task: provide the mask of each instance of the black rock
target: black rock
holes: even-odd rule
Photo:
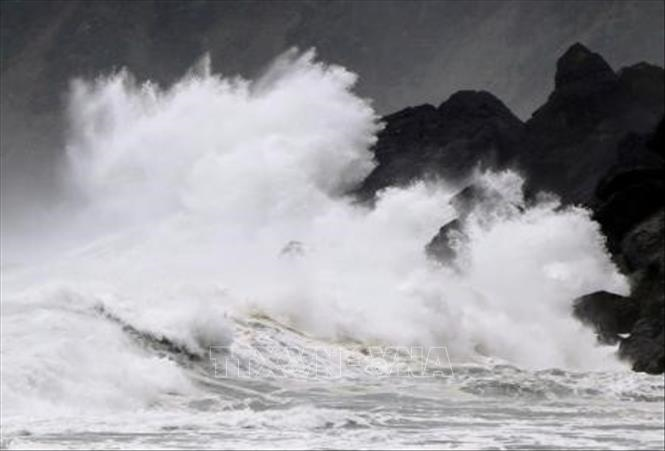
[[[488,193],[486,189],[477,184],[473,184],[468,186],[456,194],[450,201],[451,204],[461,219],[465,219],[473,210],[477,205],[486,201],[487,199]]]
[[[662,308],[658,313],[649,317],[644,317],[637,321],[631,331],[631,336],[621,341],[619,349],[619,356],[632,362],[634,371],[650,373],[651,374],[662,374],[665,370],[665,341],[663,316],[665,313]]]
[[[535,189],[552,191],[560,196],[566,203],[580,203],[589,205],[593,202],[595,189],[600,179],[617,163],[619,143],[630,133],[644,134],[653,130],[663,115],[664,107],[663,85],[665,81],[665,73],[662,68],[642,63],[622,69],[618,76],[603,59],[580,44],[575,44],[560,59],[557,65],[555,89],[543,106],[536,111],[526,124],[526,140],[520,156],[521,165]]]
[[[623,181],[627,185],[616,191],[596,210],[594,217],[602,226],[603,231],[610,241],[618,242],[637,224],[663,207],[665,192],[665,182],[662,178],[647,177],[650,173],[643,171],[619,174],[615,177],[622,179],[616,181],[615,185]],[[640,179],[641,174],[644,178]]]
[[[462,228],[462,223],[458,218],[449,222],[440,228],[438,232],[426,246],[425,249],[428,256],[444,264],[449,264],[453,262],[458,255],[457,246],[468,239]]]
[[[641,135],[630,133],[619,142],[616,162],[599,181],[595,191],[595,198],[591,203],[594,210],[594,219],[599,222],[608,240],[608,248],[615,255],[621,253],[622,240],[632,229],[665,206],[665,162],[662,157],[652,150],[658,146],[658,131],[654,133]]]
[[[629,333],[633,327],[639,316],[639,305],[633,299],[603,291],[599,291],[581,297],[575,300],[573,304],[574,315],[583,322],[594,327],[601,342],[613,344],[620,339],[619,334]]]
[[[665,225],[665,210],[661,209],[645,220],[634,226],[628,234],[622,240],[620,249],[627,267],[628,271],[634,271],[642,269],[652,268],[662,274],[665,263]],[[663,279],[660,277],[659,283],[663,284]]]
[[[600,224],[608,240],[608,248],[624,273],[628,275],[631,286],[631,295],[638,309],[638,319],[630,330],[631,335],[621,342],[619,356],[632,362],[634,370],[652,373],[663,372],[663,355],[665,347],[663,340],[663,310],[665,306],[665,192],[663,159],[656,151],[662,144],[662,120],[657,130],[649,136],[630,135],[621,142],[618,163],[601,182],[596,190],[597,204],[595,208],[594,217]]]
[[[627,274],[631,285],[631,295],[638,310],[637,320],[630,331],[630,337],[621,341],[620,356],[632,362],[634,370],[652,373],[663,372],[663,355],[665,347],[663,340],[663,309],[665,305],[665,174],[662,157],[655,151],[662,143],[662,120],[658,130],[649,136],[628,135],[620,144],[617,163],[601,181],[596,190],[596,201],[594,217],[600,224],[607,239],[608,247],[622,271]],[[606,314],[613,315],[609,308]]]
[[[640,169],[657,169],[662,171],[665,165],[665,161],[661,155],[659,155],[650,148],[654,135],[630,133],[619,142],[617,149],[617,159],[615,166],[622,171]]]
[[[597,209],[602,208],[602,202],[606,202],[610,200],[612,196],[633,186],[642,184],[646,181],[660,178],[663,173],[662,169],[652,168],[637,168],[632,170],[613,170],[610,174],[600,181],[596,189],[596,198],[601,202],[597,204]]]
[[[383,118],[386,124],[375,146],[376,167],[356,193],[362,199],[373,199],[377,191],[389,186],[404,185],[423,179],[438,178],[464,186],[475,169],[517,168],[526,178],[526,203],[539,197],[539,192],[550,192],[561,198],[563,205],[578,204],[591,208],[607,239],[608,250],[632,283],[630,300],[607,293],[594,293],[577,301],[574,314],[596,327],[602,341],[615,342],[619,334],[632,333],[621,345],[623,356],[635,362],[634,369],[641,371],[662,371],[662,310],[665,303],[663,280],[663,218],[665,191],[664,134],[663,115],[665,111],[665,73],[662,68],[643,62],[615,72],[603,58],[580,44],[574,44],[557,62],[554,89],[547,100],[524,124],[497,99],[487,92],[463,91],[455,94],[437,108],[431,105],[408,108]],[[428,256],[446,264],[457,261],[466,239],[464,232],[471,213],[476,211],[502,215],[519,210],[524,205],[511,205],[497,193],[472,184],[460,192],[451,202],[457,213],[457,219],[444,225],[426,246]]]
[[[443,178],[450,182],[460,182],[469,177],[475,168],[496,168],[503,167],[513,160],[523,138],[523,124],[503,103],[491,94],[481,91],[462,91],[453,95],[437,108],[427,105],[406,109],[385,117],[385,128],[379,135],[374,150],[378,165],[363,183],[358,192],[361,198],[370,199],[379,190],[388,186],[404,185],[420,179]]]
[[[590,51],[580,44],[575,44],[557,61],[557,71],[555,77],[555,88],[544,105],[534,112],[527,124],[530,135],[540,135],[548,145],[569,143],[574,140],[570,134],[577,136],[589,133],[603,120],[620,112],[615,109],[623,99],[618,96],[621,92],[619,78],[601,56]],[[557,136],[557,132],[568,130],[564,136]]]
[[[494,193],[490,193],[488,189],[477,184],[472,184],[463,189],[454,196],[449,202],[457,214],[457,218],[449,222],[440,228],[438,232],[426,246],[425,249],[428,256],[442,263],[447,264],[453,262],[458,255],[458,249],[468,238],[463,230],[464,223],[473,210],[482,204],[491,203],[494,201],[500,201]]]
[[[587,83],[592,79],[594,83],[606,81],[614,82],[617,78],[609,64],[599,55],[590,51],[580,43],[574,43],[557,62],[555,80],[555,90],[566,89],[577,84],[583,83]]]
[[[468,239],[464,229],[470,215],[475,211],[481,223],[488,217],[501,216],[506,216],[516,211],[520,211],[524,207],[505,199],[501,192],[481,184],[471,184],[460,191],[450,199],[450,204],[455,210],[457,218],[445,224],[425,247],[427,255],[440,262],[446,264],[453,262],[458,255],[459,250],[464,246]]]
[[[665,345],[662,338],[663,330],[663,312],[665,305],[665,209],[660,211],[638,224],[626,235],[621,244],[621,255],[630,278],[632,295],[640,304],[640,319],[649,325],[648,330],[643,326],[633,329],[631,337],[633,341],[642,342],[648,338],[650,342],[649,349],[660,346],[661,356]],[[641,354],[633,356],[633,360],[638,361]],[[660,341],[651,338],[660,336]]]
[[[596,187],[601,178],[613,167],[627,158],[637,165],[655,158],[644,143],[623,142],[628,134],[644,135],[654,129],[663,116],[665,73],[662,68],[644,62],[621,69],[617,74],[602,57],[578,43],[570,47],[558,61],[555,79],[555,88],[544,105],[524,124],[496,97],[484,91],[460,91],[436,108],[429,104],[406,109],[385,117],[385,128],[379,135],[374,150],[378,165],[357,191],[361,198],[370,200],[378,190],[390,186],[403,185],[422,179],[442,177],[449,182],[464,183],[474,168],[502,169],[508,167],[518,167],[527,177],[527,191],[551,191],[568,203],[593,204]],[[629,152],[631,146],[639,149],[639,156]],[[653,146],[662,149],[662,138]]]
[[[651,150],[657,154],[662,158],[665,158],[665,118],[662,118],[655,132],[651,136],[647,143],[647,147]]]
[[[618,73],[620,83],[630,99],[643,107],[648,114],[657,116],[662,113],[663,106],[662,101],[664,95],[665,85],[663,82],[663,68],[643,62],[623,68]]]

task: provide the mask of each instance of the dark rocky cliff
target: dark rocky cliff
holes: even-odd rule
[[[599,180],[622,159],[619,145],[629,133],[644,134],[653,130],[664,113],[664,93],[665,73],[662,68],[645,63],[640,63],[614,72],[603,58],[580,44],[575,44],[558,60],[555,78],[555,88],[546,101],[525,124],[511,113],[501,101],[488,92],[460,91],[436,108],[430,105],[407,108],[384,118],[386,125],[375,147],[377,167],[360,190],[364,197],[370,197],[377,190],[386,186],[403,184],[421,177],[442,177],[448,180],[462,180],[475,166],[498,168],[513,167],[527,174],[533,189],[551,191],[562,197],[565,202],[592,205]]]
[[[618,160],[617,144],[629,133],[649,133],[663,116],[664,105],[663,88],[665,80],[665,74],[662,68],[644,63],[624,68],[616,74],[600,55],[592,52],[580,44],[575,44],[558,60],[555,81],[555,88],[544,105],[538,109],[526,123],[527,139],[520,160],[524,168],[538,188],[550,190],[562,196],[567,202],[588,204],[593,201],[594,192],[600,179]]]
[[[436,108],[430,105],[408,108],[388,116],[375,148],[377,166],[357,192],[361,199],[371,199],[377,191],[387,186],[403,185],[418,179],[438,177],[463,183],[475,167],[498,169],[509,167],[517,169],[526,177],[529,193],[544,191],[556,194],[566,204],[580,204],[591,209],[607,239],[607,246],[618,266],[630,279],[632,291],[629,299],[610,293],[593,293],[575,301],[574,314],[597,329],[601,342],[620,343],[620,355],[632,362],[634,370],[655,373],[664,372],[663,348],[664,264],[664,160],[663,123],[665,74],[662,68],[642,62],[615,72],[603,58],[580,44],[574,44],[557,61],[554,92],[525,124],[513,115],[500,100],[486,92],[461,91]],[[470,185],[454,198],[461,217],[445,225],[425,248],[430,256],[445,263],[455,256],[455,243],[463,239],[464,211],[492,200],[492,194]]]
[[[429,104],[403,110],[384,118],[386,126],[379,136],[374,151],[378,166],[366,179],[360,191],[361,196],[369,199],[377,190],[393,185],[403,185],[420,178],[440,177],[448,181],[462,181],[469,176],[474,168],[504,167],[514,159],[524,138],[524,124],[498,99],[488,92],[480,91],[460,91],[436,108]]]

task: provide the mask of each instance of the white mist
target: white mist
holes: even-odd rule
[[[627,291],[626,283],[609,260],[598,227],[582,208],[561,209],[553,200],[521,209],[506,208],[499,214],[476,211],[468,223],[469,244],[461,253],[458,272],[427,259],[423,247],[454,214],[448,203],[456,187],[423,183],[382,191],[374,209],[357,205],[345,193],[361,182],[374,166],[370,148],[381,125],[369,102],[351,92],[357,77],[343,68],[316,62],[313,52],[283,55],[260,80],[227,79],[212,73],[205,61],[179,82],[167,88],[137,83],[124,71],[92,81],[78,80],[73,84],[69,111],[71,123],[66,176],[83,200],[61,223],[49,225],[76,244],[32,267],[2,270],[2,395],[16,408],[27,398],[65,400],[70,398],[126,406],[150,402],[160,391],[183,392],[194,390],[175,364],[137,351],[129,338],[94,312],[101,306],[131,326],[179,343],[196,353],[233,340],[229,317],[261,312],[319,338],[399,345],[447,346],[454,364],[490,358],[529,368],[610,368],[617,365],[610,348],[597,348],[593,335],[570,316],[571,300],[593,290]],[[523,203],[520,177],[508,172],[480,175],[477,182],[490,184],[507,198],[507,205]],[[112,361],[101,368],[94,363],[100,352]]]

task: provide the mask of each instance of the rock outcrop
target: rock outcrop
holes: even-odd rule
[[[618,161],[599,182],[595,191],[595,197],[591,204],[594,210],[594,217],[601,225],[604,233],[608,240],[608,246],[614,254],[621,253],[621,242],[629,231],[644,220],[663,208],[665,196],[665,167],[663,158],[647,146],[650,137],[642,135],[629,134],[618,145]]]
[[[618,156],[615,150],[628,133],[644,134],[652,130],[663,115],[664,107],[663,86],[665,82],[665,73],[662,68],[642,63],[614,72],[601,56],[590,51],[581,44],[575,44],[558,60],[555,81],[555,88],[544,105],[536,111],[526,123],[526,138],[519,160],[534,189],[551,191],[561,196],[565,202],[589,205],[594,199],[594,193],[600,180],[617,162]]]
[[[620,342],[619,355],[632,362],[636,371],[663,372],[664,238],[664,127],[663,123],[665,74],[662,68],[642,62],[615,72],[603,58],[580,44],[575,44],[557,62],[554,92],[525,124],[518,120],[498,99],[486,92],[463,91],[452,96],[437,108],[427,105],[406,109],[384,118],[386,124],[375,147],[377,166],[357,192],[362,199],[370,199],[380,189],[430,177],[439,177],[463,184],[475,168],[501,169],[508,167],[517,169],[527,177],[526,193],[543,191],[557,194],[565,204],[580,204],[591,209],[607,239],[607,246],[618,266],[631,280],[631,296],[626,298],[610,293],[592,293],[575,301],[573,311],[576,316],[597,330],[600,340],[607,343]],[[464,228],[469,213],[481,203],[501,202],[480,187],[472,185],[461,191],[452,201],[459,218],[444,225],[425,248],[429,256],[446,264],[453,263],[465,239]]]
[[[468,186],[459,192],[449,201],[455,212],[457,217],[440,228],[438,232],[424,248],[428,256],[448,266],[456,267],[456,259],[460,250],[468,240],[465,230],[470,215],[475,211],[479,212],[488,217],[495,216],[506,217],[515,212],[523,210],[523,206],[518,202],[504,198],[502,193],[491,187],[476,183]]]
[[[608,344],[615,344],[621,340],[620,334],[629,334],[639,317],[639,307],[633,299],[604,291],[599,291],[580,297],[574,301],[574,314],[582,321],[590,325],[596,329],[600,342]]]
[[[418,179],[441,177],[450,182],[461,182],[476,168],[516,168],[528,175],[529,191],[549,191],[557,194],[567,203],[578,203],[591,206],[599,180],[625,156],[616,151],[629,133],[642,135],[653,130],[664,113],[665,97],[664,93],[665,73],[662,68],[645,63],[640,63],[615,72],[603,58],[580,44],[575,44],[558,60],[555,78],[555,88],[544,105],[540,107],[526,123],[522,123],[499,99],[484,91],[459,91],[437,108],[428,104],[405,109],[385,117],[385,128],[379,135],[374,149],[377,166],[359,189],[360,198],[370,198],[379,190],[388,186],[403,185]]]
[[[458,246],[462,244],[468,239],[463,230],[463,222],[459,219],[454,219],[441,227],[437,233],[425,247],[425,250],[428,256],[446,265],[452,265],[458,255]]]
[[[644,136],[628,135],[619,147],[619,162],[601,182],[596,191],[597,203],[594,214],[608,240],[608,246],[621,270],[629,276],[633,300],[638,313],[632,322],[629,337],[621,341],[619,352],[622,357],[632,362],[634,370],[661,374],[665,369],[663,330],[663,317],[665,305],[665,162],[662,157],[665,145],[663,133],[663,120],[653,134]],[[622,321],[626,316],[616,315]]]
[[[663,345],[664,340],[665,342],[663,317],[665,312],[662,308],[657,314],[649,317],[644,317],[637,321],[633,327],[631,335],[620,343],[619,352],[621,356],[633,362],[633,370],[653,374],[662,374],[665,370],[665,355]]]
[[[378,166],[365,180],[359,191],[361,198],[370,199],[379,190],[386,187],[404,185],[419,179],[440,177],[452,182],[460,182],[469,176],[475,168],[491,168],[504,167],[513,161],[523,139],[524,125],[503,103],[491,94],[483,91],[462,91],[453,95],[437,108],[431,105],[424,105],[405,109],[384,118],[386,126],[379,136],[374,151]]]

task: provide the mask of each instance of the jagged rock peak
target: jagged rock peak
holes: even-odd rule
[[[439,112],[443,115],[471,115],[475,117],[506,116],[517,119],[516,117],[502,101],[492,94],[486,91],[461,90],[455,93],[439,106]]]
[[[392,122],[419,116],[426,117],[430,117],[437,116],[437,109],[433,105],[429,104],[423,104],[418,106],[408,107],[391,114],[387,115],[383,118],[384,122]]]
[[[561,56],[557,62],[557,68],[555,78],[555,88],[558,89],[582,81],[592,80],[596,82],[606,80],[615,80],[617,76],[607,62],[598,54],[591,51],[586,47],[580,43],[575,43]]]

